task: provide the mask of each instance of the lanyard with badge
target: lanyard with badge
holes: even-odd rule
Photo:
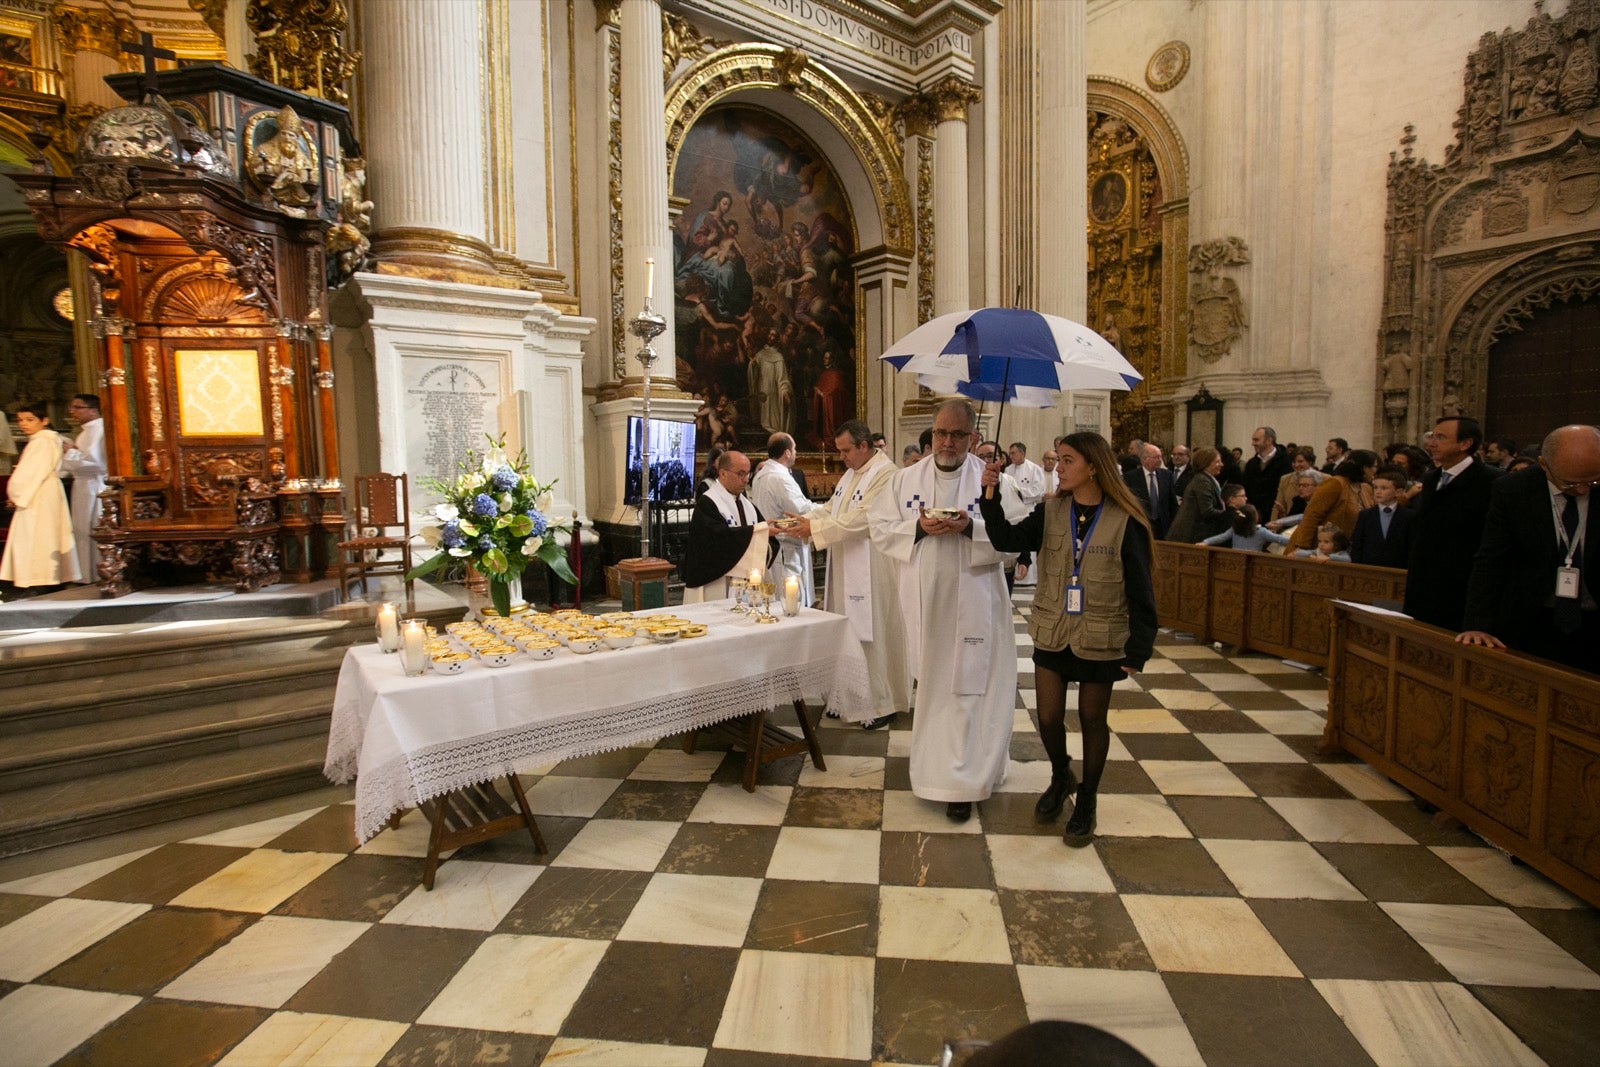
[[[1069,518],[1073,543],[1072,561],[1073,565],[1069,585],[1066,592],[1066,603],[1065,612],[1069,615],[1078,615],[1083,613],[1083,590],[1079,583],[1080,569],[1088,544],[1098,523],[1103,507],[1097,507],[1087,529],[1080,540],[1078,534],[1079,526],[1078,521],[1079,515],[1075,499],[1069,505]]]
[[[1589,509],[1582,510],[1577,526],[1569,539],[1563,520],[1563,506],[1558,506],[1552,497],[1552,507],[1555,517],[1555,527],[1559,550],[1565,552],[1563,563],[1558,567],[1555,594],[1557,598],[1574,599],[1580,598],[1580,567],[1574,566],[1573,561],[1580,547],[1584,542]]]

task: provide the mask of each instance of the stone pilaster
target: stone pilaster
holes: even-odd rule
[[[621,68],[623,279],[624,323],[642,311],[646,294],[646,259],[654,259],[653,302],[657,311],[671,319],[673,268],[669,223],[664,124],[664,94],[661,70],[663,42],[661,4],[656,0],[622,0],[619,12],[622,57]],[[654,341],[657,357],[651,376],[661,387],[676,392],[674,331],[670,328]],[[644,375],[637,357],[638,344],[630,337],[625,360],[626,384],[633,384]]]
[[[1039,90],[1039,112],[1035,136],[1037,167],[1036,310],[1084,322],[1087,296],[1087,237],[1083,221],[1087,215],[1085,114],[1087,109],[1087,82],[1084,58],[1085,34],[1085,6],[1082,0],[1037,4],[1036,19]]]
[[[952,75],[942,79],[926,91],[935,109],[933,223],[938,244],[934,272],[934,316],[970,308],[970,249],[967,108],[980,98],[979,90],[971,83]]]

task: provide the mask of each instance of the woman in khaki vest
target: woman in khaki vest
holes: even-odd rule
[[[1058,492],[1037,505],[1030,515],[1015,525],[1007,522],[999,500],[987,494],[979,502],[991,542],[1001,552],[1034,551],[1039,582],[1030,619],[1040,733],[1052,765],[1052,783],[1035,805],[1040,820],[1053,820],[1076,785],[1075,807],[1063,836],[1071,847],[1085,847],[1093,838],[1098,787],[1109,748],[1110,734],[1107,716],[1113,684],[1143,667],[1152,651],[1158,624],[1152,584],[1153,533],[1143,508],[1124,482],[1110,444],[1097,433],[1074,433],[1063,438],[1057,448]],[[1073,773],[1066,746],[1065,705],[1067,682],[1079,682],[1079,713],[1083,738],[1083,777],[1080,785]],[[989,466],[982,484],[998,484],[999,466]]]

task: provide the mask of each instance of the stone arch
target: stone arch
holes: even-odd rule
[[[1150,95],[1130,83],[1115,78],[1091,76],[1087,84],[1087,104],[1089,109],[1109,112],[1130,123],[1149,146],[1166,188],[1170,190],[1169,204],[1180,201],[1186,216],[1189,191],[1189,160],[1186,146],[1171,117],[1164,107]]]

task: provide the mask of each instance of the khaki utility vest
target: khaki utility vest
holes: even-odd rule
[[[1054,496],[1046,499],[1042,548],[1037,557],[1038,580],[1029,632],[1035,647],[1055,652],[1068,647],[1079,657],[1088,660],[1121,660],[1130,632],[1121,550],[1129,515],[1108,498],[1102,501],[1100,517],[1091,534],[1079,570],[1079,585],[1084,589],[1084,612],[1073,616],[1065,613],[1066,590],[1072,576],[1072,529],[1070,497]]]

